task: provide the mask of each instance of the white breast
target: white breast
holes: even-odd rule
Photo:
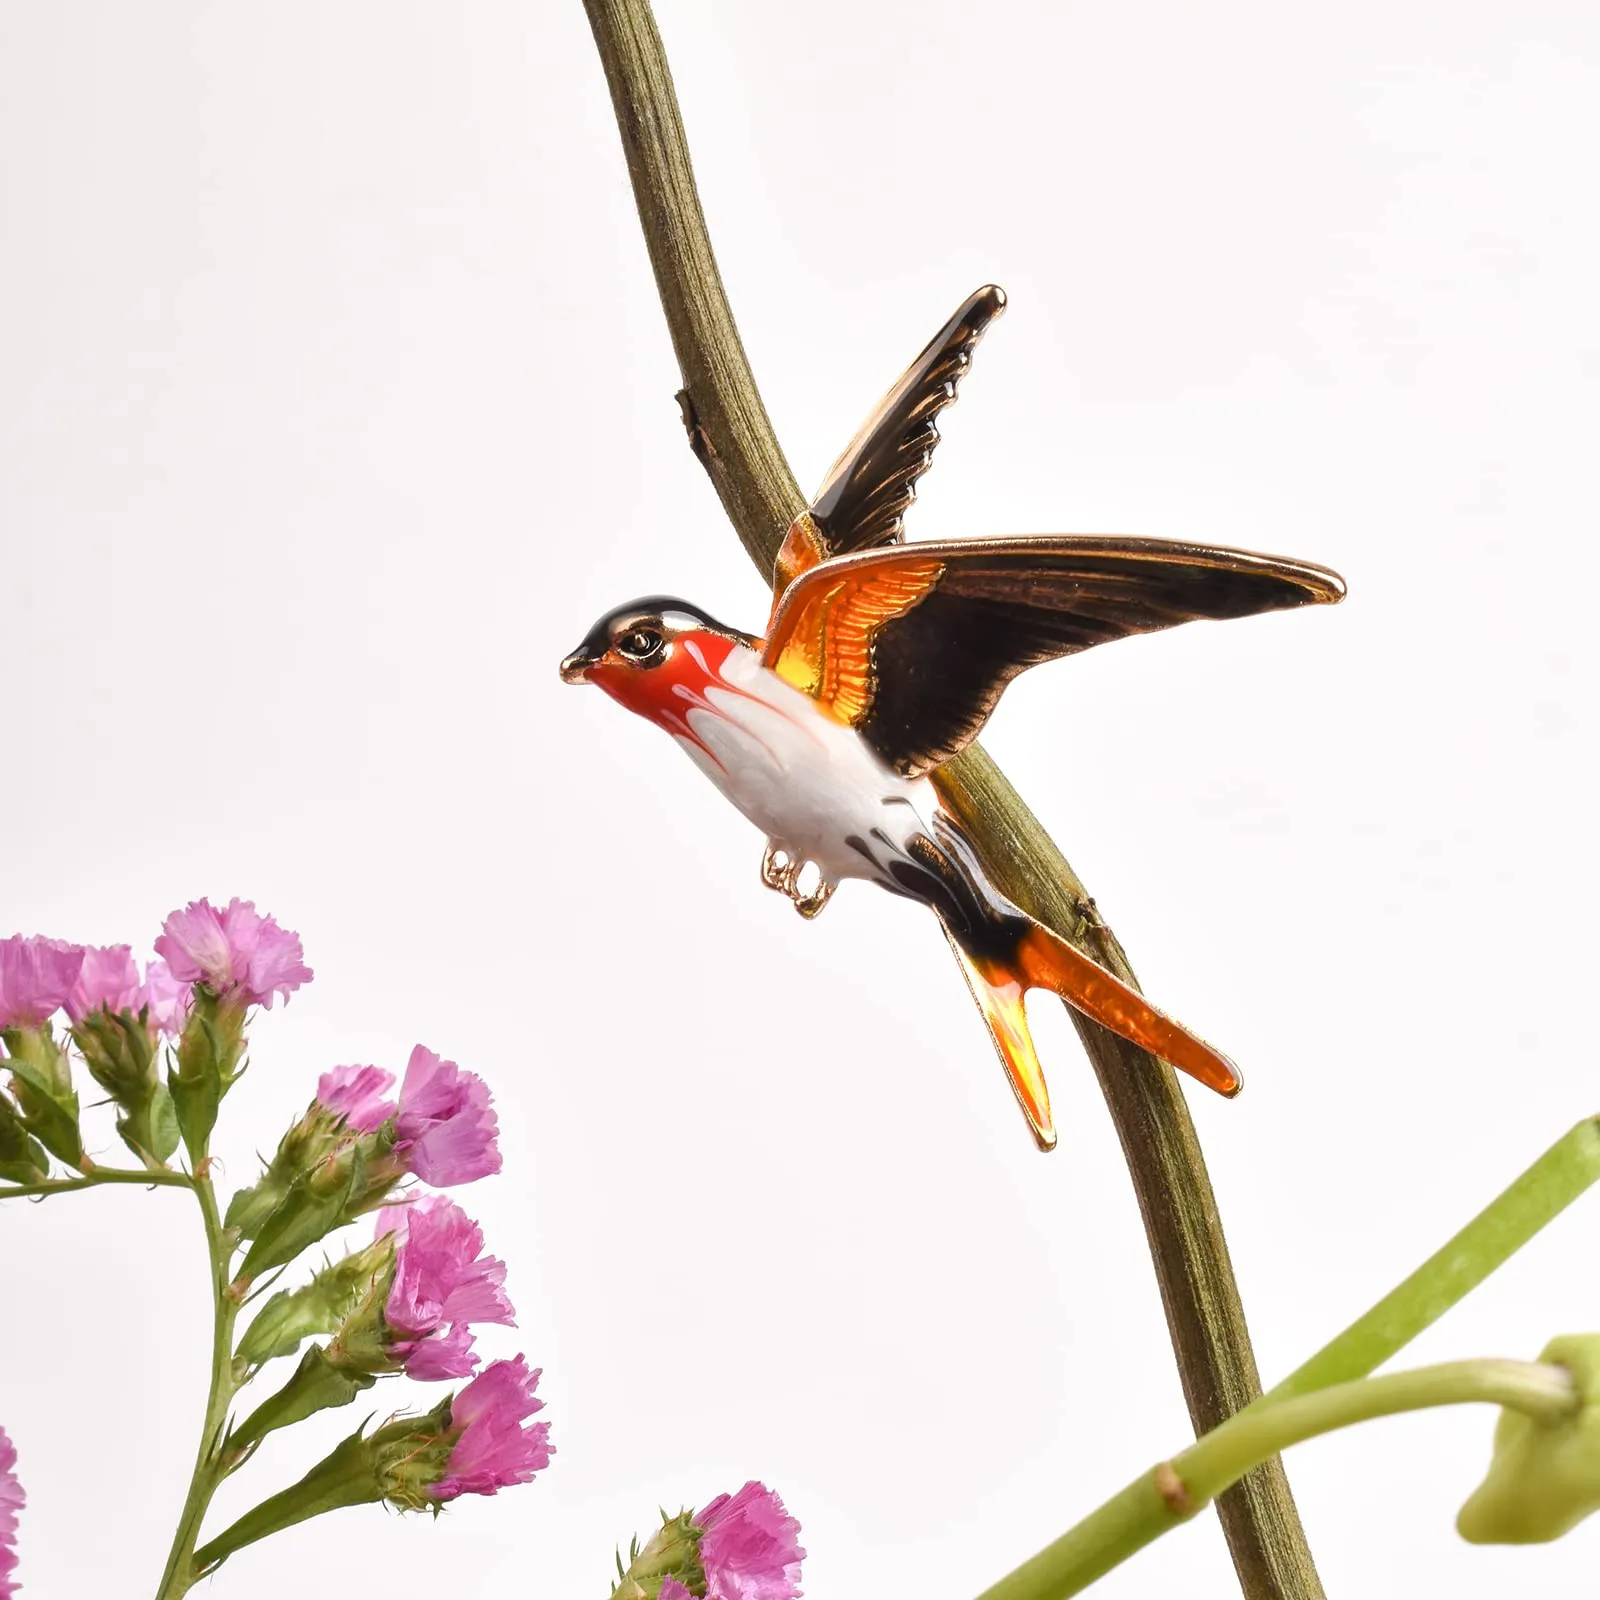
[[[713,685],[684,712],[694,738],[679,736],[679,743],[734,805],[772,841],[793,856],[814,862],[828,879],[882,876],[877,863],[902,852],[909,837],[923,831],[937,802],[927,780],[905,780],[882,763],[858,733],[828,718],[811,699],[763,666],[754,651],[733,650]],[[853,838],[874,855],[874,861],[849,841]]]

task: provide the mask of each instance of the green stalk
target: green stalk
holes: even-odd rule
[[[210,1382],[204,1422],[188,1491],[155,1600],[177,1600],[188,1592],[198,1577],[193,1555],[203,1521],[223,1473],[222,1445],[229,1407],[236,1391],[232,1370],[232,1337],[239,1306],[231,1294],[233,1241],[224,1229],[204,1157],[192,1184],[201,1208],[209,1256],[213,1312],[213,1329]]]
[[[1335,1385],[1285,1400],[1258,1405],[1233,1418],[1173,1458],[1136,1479],[1063,1536],[981,1595],[978,1600],[1060,1600],[1078,1593],[1157,1538],[1196,1515],[1208,1502],[1260,1463],[1303,1441],[1361,1422],[1420,1409],[1467,1403],[1488,1403],[1516,1410],[1548,1424],[1576,1413],[1582,1401],[1569,1373],[1563,1367],[1531,1362],[1474,1359]]]
[[[25,1196],[39,1196],[83,1190],[103,1185],[132,1184],[159,1186],[190,1187],[192,1181],[187,1174],[176,1172],[114,1169],[96,1166],[82,1176],[70,1179],[49,1179],[33,1183],[16,1185],[0,1184],[0,1200]]]
[[[683,383],[679,398],[691,446],[707,472],[739,539],[765,579],[789,523],[805,506],[761,400],[723,287],[698,194],[671,75],[648,0],[583,0],[605,71],[642,229]],[[1072,1016],[1104,1094],[1138,1200],[1188,1408],[1197,1433],[1203,1433],[1254,1400],[1261,1392],[1247,1326],[1206,1167],[1182,1091],[1169,1067],[1074,1012]],[[941,771],[944,792],[998,886],[1026,911],[1129,982],[1136,981],[1119,944],[1068,862],[988,755],[974,744]],[[1217,1506],[1246,1600],[1320,1600],[1323,1594],[1282,1466],[1268,1461],[1221,1500]]]
[[[1587,1119],[1561,1138],[1431,1258],[1279,1385],[1167,1464],[1137,1480],[982,1596],[979,1600],[1039,1600],[1078,1592],[1203,1505],[1288,1443],[1356,1421],[1426,1405],[1490,1398],[1538,1416],[1554,1406],[1553,1420],[1577,1402],[1569,1379],[1562,1388],[1548,1377],[1553,1367],[1492,1361],[1464,1362],[1376,1379],[1366,1377],[1468,1294],[1600,1178],[1600,1119]]]
[[[1486,1279],[1549,1222],[1600,1179],[1600,1119],[1588,1118],[1573,1128],[1415,1272],[1285,1379],[1251,1409],[1274,1405],[1289,1397],[1358,1378],[1374,1371]]]

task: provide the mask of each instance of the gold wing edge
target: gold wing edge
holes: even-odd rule
[[[1007,306],[1005,292],[991,283],[973,292],[888,390],[830,468],[811,503],[789,528],[775,564],[773,587],[779,597],[803,571],[830,557],[830,539],[838,535],[828,525],[839,514],[845,495],[853,490],[863,502],[861,520],[870,530],[868,548],[881,548],[902,538],[904,513],[914,501],[916,483],[928,470],[939,439],[937,417],[956,399],[959,385],[986,330]],[[853,480],[874,448],[882,451],[878,480],[863,487]]]
[[[800,573],[777,599],[767,631],[765,660],[770,664],[784,648],[786,627],[806,602],[806,593],[813,584],[830,581],[856,568],[903,559],[959,564],[965,557],[1004,554],[1106,557],[1182,564],[1260,576],[1277,576],[1302,587],[1310,604],[1337,604],[1347,596],[1347,585],[1337,572],[1312,562],[1223,546],[1139,536],[1086,534],[1082,535],[1007,535],[948,541],[914,541],[832,557]]]

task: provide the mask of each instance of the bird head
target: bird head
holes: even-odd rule
[[[581,642],[561,663],[560,672],[564,683],[597,685],[625,707],[658,722],[675,722],[683,709],[684,695],[699,693],[733,647],[754,648],[760,641],[720,623],[687,602],[674,597],[652,596],[620,606],[601,617]]]

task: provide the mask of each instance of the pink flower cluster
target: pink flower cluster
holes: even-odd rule
[[[75,1025],[101,1009],[136,1012],[146,1008],[151,1028],[171,1035],[181,1031],[195,983],[204,982],[221,997],[270,1008],[276,996],[285,997],[313,977],[303,962],[299,936],[256,912],[252,903],[235,898],[220,912],[203,898],[168,916],[154,946],[163,959],[150,962],[142,979],[128,946],[93,947],[42,937],[15,936],[0,942],[0,1027],[40,1027],[61,1009]]]
[[[142,981],[128,945],[84,948],[84,963],[63,1007],[75,1025],[102,1008],[113,1012],[146,1010],[148,1023],[157,1031],[174,1036],[181,1032],[193,996],[189,985],[178,980],[164,961],[157,959],[148,963]]]
[[[385,1207],[377,1218],[376,1237],[396,1235],[395,1268],[384,1306],[388,1353],[411,1376],[425,1381],[469,1376],[478,1365],[472,1323],[514,1324],[514,1309],[503,1288],[507,1268],[498,1258],[484,1255],[482,1230],[457,1204],[442,1195],[428,1195],[406,1204]],[[501,1171],[497,1118],[486,1083],[479,1077],[418,1044],[412,1052],[396,1099],[394,1075],[373,1065],[338,1066],[320,1076],[315,1101],[357,1135],[372,1135],[392,1123],[394,1167],[441,1187],[464,1184]],[[543,1465],[548,1453],[548,1425],[521,1431],[520,1422],[543,1403],[531,1399],[534,1380],[519,1363],[496,1362],[456,1398],[458,1420],[470,1423],[456,1451],[469,1466],[451,1473],[446,1499],[463,1492],[489,1492],[521,1477],[494,1477],[494,1462],[539,1454],[522,1476]],[[480,1454],[489,1465],[471,1467]]]
[[[12,1579],[17,1563],[15,1552],[17,1514],[26,1503],[26,1497],[15,1474],[16,1451],[4,1429],[0,1427],[0,1600],[10,1600],[20,1587]]]
[[[374,1066],[341,1066],[321,1076],[316,1099],[358,1132],[374,1132],[393,1117],[396,1122],[395,1152],[412,1174],[439,1187],[450,1187],[500,1172],[502,1162],[497,1140],[498,1121],[487,1085],[480,1077],[418,1045],[411,1054],[396,1104],[385,1098],[394,1085],[393,1075]]]
[[[142,980],[129,946],[93,947],[48,938],[15,936],[0,943],[0,1027],[39,1027],[63,1008],[75,1025],[100,1008],[137,1013],[147,1008],[151,1027],[171,1035],[180,1031],[189,1001],[189,988],[175,979],[164,961],[151,961]]]
[[[448,1197],[432,1195],[406,1205],[387,1207],[378,1214],[376,1236],[396,1235],[395,1273],[384,1310],[384,1320],[395,1337],[389,1353],[403,1362],[407,1375],[426,1381],[468,1376],[478,1365],[470,1323],[481,1322],[514,1326],[514,1309],[502,1288],[507,1268],[498,1258],[484,1255],[481,1228]]]
[[[450,1454],[447,1474],[431,1487],[434,1498],[446,1502],[466,1493],[493,1495],[499,1488],[529,1481],[537,1471],[547,1466],[554,1451],[548,1440],[549,1423],[523,1424],[544,1405],[534,1394],[541,1371],[529,1369],[520,1354],[513,1361],[495,1361],[455,1396],[451,1406],[451,1430],[459,1429]]]
[[[186,984],[204,983],[222,999],[271,1009],[276,996],[287,1000],[290,994],[313,978],[312,970],[305,965],[299,934],[281,928],[273,917],[258,914],[252,902],[233,899],[220,911],[203,898],[168,916],[154,948],[165,958],[175,978]]]
[[[698,1553],[706,1579],[706,1600],[796,1600],[800,1595],[800,1565],[805,1552],[798,1542],[799,1522],[787,1512],[778,1494],[751,1480],[734,1495],[721,1494],[694,1517],[695,1526],[701,1530]],[[670,1577],[662,1583],[659,1600],[692,1600],[689,1589]]]

